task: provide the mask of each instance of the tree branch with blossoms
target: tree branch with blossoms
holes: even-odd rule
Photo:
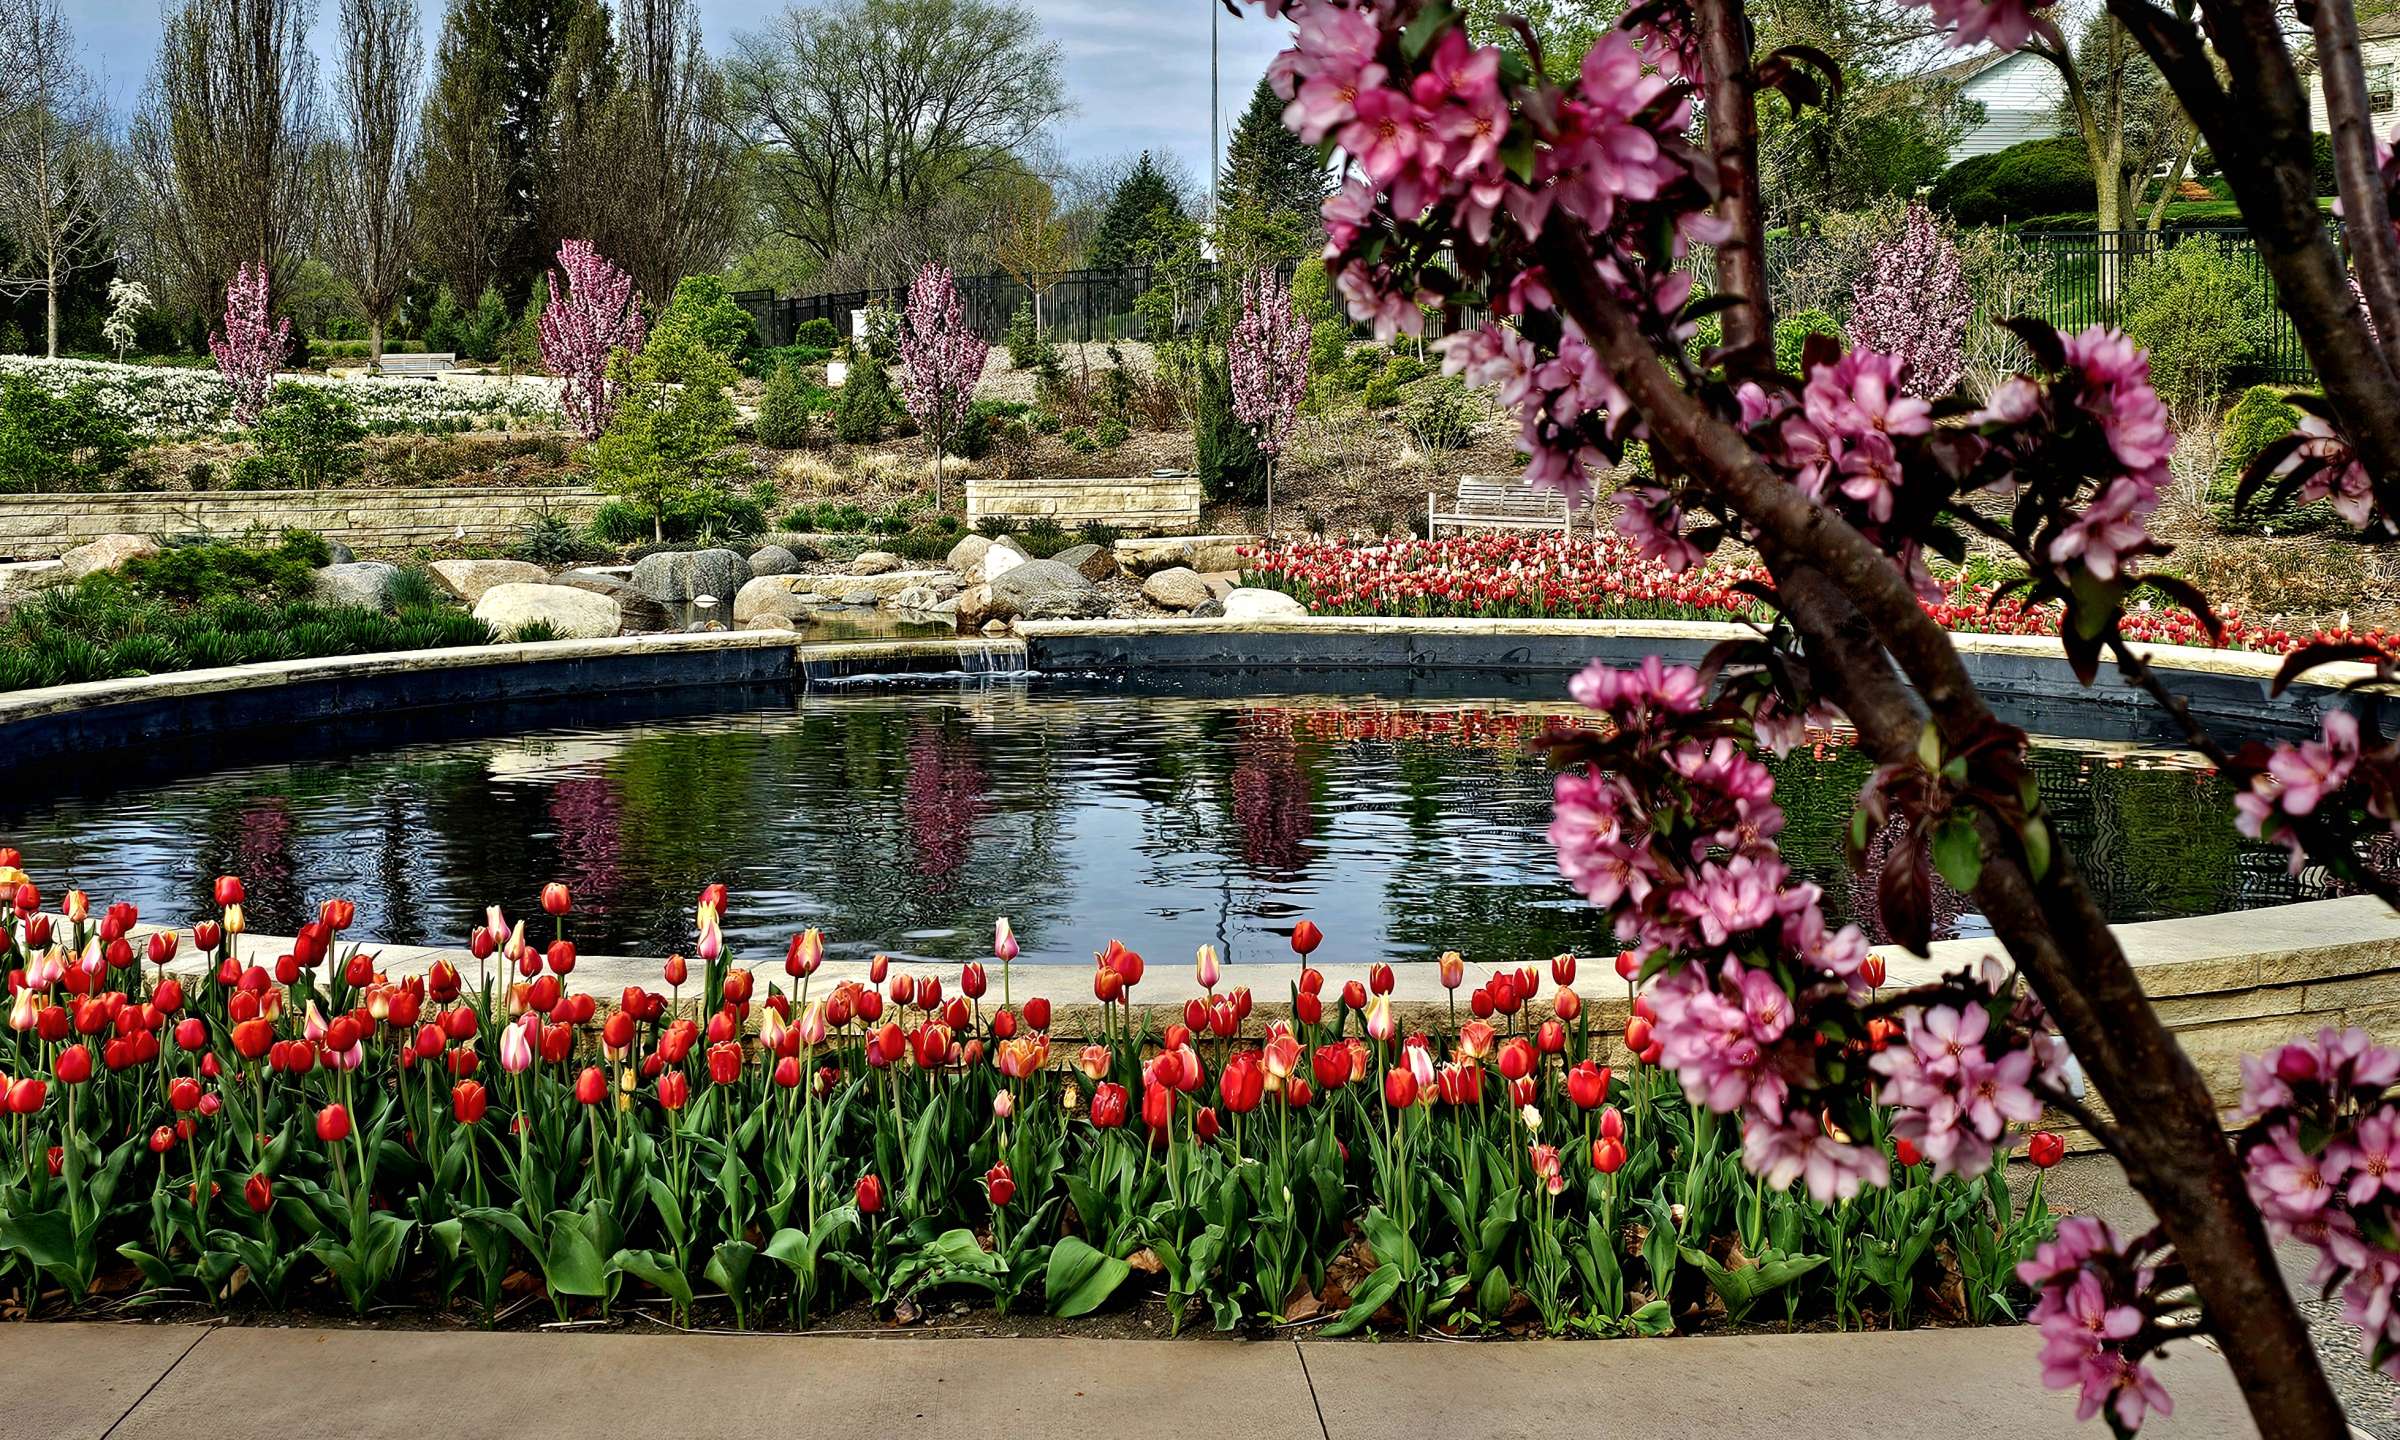
[[[1266,529],[1272,535],[1275,467],[1288,438],[1307,387],[1311,328],[1293,299],[1288,283],[1273,269],[1262,269],[1239,281],[1239,312],[1226,340],[1232,414],[1250,431],[1267,462]]]
[[[974,388],[984,369],[990,347],[968,325],[952,271],[937,263],[928,263],[912,281],[897,343],[903,364],[902,401],[927,441],[937,509],[942,505],[941,467],[943,458],[962,434],[971,408]]]
[[[1755,546],[1772,576],[1776,625],[1698,670],[1586,671],[1575,691],[1615,723],[1607,741],[1561,742],[1556,841],[1564,870],[1642,954],[1664,1060],[1696,1103],[1743,1117],[1746,1161],[1770,1181],[1836,1197],[1889,1178],[1861,1123],[1870,1102],[1899,1107],[1895,1124],[1953,1172],[1975,1174],[2053,1096],[2070,1046],[2113,1112],[2143,1123],[2098,1130],[2161,1219],[2160,1233],[2131,1245],[2079,1232],[2036,1274],[2054,1347],[2044,1374],[2125,1431],[2168,1403],[2145,1361],[2191,1312],[2243,1318],[2218,1337],[2263,1430],[2304,1436],[2346,1433],[2204,1081],[2157,1016],[2045,813],[2017,732],[1999,723],[1924,601],[1935,592],[1928,557],[1959,558],[1976,534],[2019,557],[2029,600],[2060,605],[2064,652],[2084,682],[2129,653],[2120,625],[2137,590],[2162,592],[2215,627],[2203,596],[2142,566],[2164,549],[2147,530],[2176,443],[2138,347],[2105,328],[2069,335],[2019,322],[2033,365],[1980,406],[1914,394],[1908,356],[1813,341],[1798,375],[1776,374],[1756,338],[1773,332],[1764,286],[1749,276],[1763,239],[1755,203],[1756,95],[1806,104],[1822,86],[1807,55],[1752,57],[1737,0],[1648,4],[1594,44],[1575,69],[1473,45],[1451,0],[1261,0],[1294,21],[1295,45],[1270,71],[1300,135],[1339,147],[1359,172],[1326,206],[1328,265],[1354,316],[1389,334],[1416,330],[1428,302],[1483,304],[1494,322],[1442,342],[1449,368],[1495,390],[1518,414],[1529,479],[1580,497],[1633,440],[1647,443],[1657,476],[1621,492],[1620,530],[1654,560],[1685,568],[1728,540]],[[1846,714],[1879,764],[1853,823],[1853,852],[1889,828],[1899,837],[1879,896],[1898,940],[1926,949],[1933,872],[1974,895],[2017,973],[1952,977],[1875,1028],[1853,981],[1856,932],[1828,932],[1812,889],[1792,884],[1772,841],[1783,820],[1753,752],[1820,707]],[[2274,459],[2281,492],[2325,495],[2372,515],[2400,440],[2344,428],[2360,405],[2391,386],[2311,206],[2261,223],[2296,317],[2347,332],[2320,341],[2331,415]],[[2245,816],[2311,854],[2400,815],[2384,765],[2331,729],[2322,743],[2254,752]],[[2230,65],[2230,94],[2259,96],[2265,123],[2240,141],[2244,205],[2289,206],[2291,69],[2272,25],[2227,0],[2203,0],[2212,37],[2258,55],[2261,76]],[[2018,46],[2055,28],[2026,0],[1932,0],[1956,41]],[[2217,81],[2196,28],[2162,12],[2127,20],[2177,86]],[[1722,311],[1727,345],[1694,361],[1686,354],[1700,317]],[[1696,299],[1689,258],[1716,247],[1720,293]]]
[[[589,442],[605,431],[617,408],[619,383],[610,376],[614,357],[639,353],[646,335],[646,323],[632,278],[583,240],[570,239],[561,243],[550,285],[550,299],[537,324],[544,367],[562,382],[560,407],[571,428]]]
[[[277,323],[270,318],[267,266],[245,262],[227,289],[223,331],[210,334],[210,348],[218,370],[233,392],[232,419],[243,428],[256,424],[266,407],[278,372],[290,350],[291,322],[286,318]]]

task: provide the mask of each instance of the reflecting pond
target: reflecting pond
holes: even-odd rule
[[[724,879],[734,896],[727,932],[741,955],[766,959],[796,926],[823,926],[833,951],[969,959],[987,950],[992,917],[1009,914],[1029,960],[1081,961],[1112,936],[1176,966],[1207,941],[1238,962],[1289,959],[1285,936],[1302,915],[1326,930],[1328,960],[1422,959],[1451,947],[1490,962],[1612,950],[1604,922],[1559,881],[1546,839],[1549,771],[1531,740],[1563,706],[1520,699],[1417,701],[1337,694],[1241,698],[1148,693],[1037,680],[932,689],[844,688],[758,697],[726,712],[540,725],[504,735],[418,739],[300,758],[249,754],[120,789],[0,800],[0,843],[17,844],[46,890],[76,884],[99,900],[132,899],[150,919],[203,914],[211,876],[243,874],[254,929],[285,934],[324,896],[353,898],[361,935],[392,943],[457,942],[491,900],[526,909],[543,881],[565,879],[578,897],[572,932],[587,953],[658,953],[689,944],[690,900],[705,881]],[[2131,921],[2274,904],[2331,893],[2234,832],[2221,782],[2189,755],[2046,739],[2034,755],[2042,789],[2113,920]],[[1794,867],[1827,888],[1832,909],[1876,929],[1872,885],[1845,870],[1839,836],[1869,764],[1853,745],[1835,742],[1778,763],[1778,795],[1793,815],[1783,838]],[[1942,934],[1980,933],[1968,901],[1943,894]]]

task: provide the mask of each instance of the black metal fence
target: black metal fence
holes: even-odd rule
[[[2255,241],[2243,227],[2184,227],[2151,230],[2014,232],[2008,239],[2025,257],[2034,282],[2030,304],[2019,298],[1979,297],[1979,311],[2030,310],[2064,331],[2125,322],[2128,279],[2139,266],[2192,236],[2212,236],[2257,280],[2267,307],[2268,335],[2257,369],[2265,379],[2288,384],[2312,384],[2314,375],[2290,318],[2273,303],[2273,285]],[[1085,342],[1150,338],[1134,304],[1152,282],[1150,266],[1068,271],[1044,290],[1038,305],[1044,328],[1055,340]],[[783,298],[761,291],[737,293],[733,298],[751,313],[766,344],[790,345],[800,324],[826,318],[842,336],[850,333],[853,313],[880,304],[897,309],[906,303],[905,288],[882,288]],[[986,340],[999,342],[1018,309],[1035,304],[1030,289],[1006,273],[961,277],[958,282],[971,327]],[[1463,309],[1430,321],[1427,337],[1480,322],[1480,313]],[[1770,267],[1789,256],[1794,238],[1769,248]]]

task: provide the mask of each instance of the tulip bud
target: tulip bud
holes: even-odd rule
[[[1204,990],[1213,992],[1220,979],[1219,957],[1213,945],[1203,944],[1196,950],[1196,972],[1198,982]]]
[[[1623,951],[1616,957],[1615,968],[1620,977],[1631,983],[1638,977],[1641,967],[1641,957],[1634,951]]]
[[[1312,920],[1303,919],[1295,925],[1290,942],[1295,953],[1304,958],[1313,953],[1323,942],[1323,933]]]
[[[1438,961],[1438,972],[1440,983],[1445,990],[1454,991],[1463,984],[1463,958],[1459,952],[1449,951],[1442,954]]]
[[[688,979],[688,964],[681,955],[670,955],[663,967],[662,971],[665,982],[672,988],[679,988]]]
[[[1552,978],[1557,986],[1571,986],[1575,981],[1578,965],[1578,958],[1573,953],[1564,953],[1553,956],[1550,963]]]
[[[1396,987],[1396,977],[1392,968],[1388,963],[1376,962],[1368,967],[1368,986],[1372,994],[1382,996],[1391,994]]]
[[[995,920],[993,950],[994,956],[1005,963],[1012,961],[1020,954],[1019,946],[1007,917],[1003,916]]]
[[[321,1141],[328,1144],[336,1144],[348,1138],[351,1133],[351,1120],[346,1107],[339,1103],[333,1103],[320,1110],[316,1118],[316,1133]]]
[[[562,917],[570,913],[572,906],[571,892],[564,883],[551,882],[543,886],[540,895],[540,904],[544,912],[553,917]]]
[[[1022,1008],[1022,1014],[1026,1024],[1036,1031],[1048,1031],[1051,1017],[1051,1003],[1046,997],[1037,996],[1028,1000]]]
[[[1906,1168],[1912,1168],[1923,1161],[1923,1156],[1919,1147],[1907,1138],[1896,1138],[1894,1143],[1896,1158],[1899,1164]]]
[[[475,1125],[483,1119],[488,1109],[488,1095],[483,1085],[471,1079],[459,1082],[453,1089],[453,1115],[458,1124]]]
[[[1005,1163],[998,1163],[985,1173],[985,1183],[990,1203],[994,1209],[1005,1208],[1015,1196],[1016,1188],[1011,1171]]]
[[[93,1074],[93,1059],[90,1049],[85,1045],[77,1044],[60,1051],[53,1065],[53,1075],[60,1083],[72,1086],[88,1082]]]
[[[1604,1136],[1593,1141],[1591,1156],[1594,1169],[1605,1175],[1612,1175],[1622,1168],[1628,1158],[1626,1147],[1621,1139]]]
[[[255,1213],[263,1214],[271,1208],[274,1202],[274,1193],[271,1181],[262,1173],[254,1173],[245,1181],[244,1192],[245,1204]]]
[[[670,1111],[680,1111],[689,1100],[690,1084],[688,1076],[682,1070],[665,1070],[659,1074],[657,1082],[658,1099],[662,1107]]]
[[[2055,1166],[2063,1160],[2065,1153],[2064,1140],[2055,1133],[2044,1130],[2034,1132],[2028,1139],[2028,1159],[2038,1169],[2046,1170]]]
[[[1880,989],[1885,982],[1887,970],[1884,958],[1878,954],[1870,952],[1859,967],[1859,978],[1871,989]]]
[[[855,1188],[855,1204],[862,1214],[872,1216],[882,1211],[884,1200],[884,1189],[879,1177],[871,1173],[861,1177]]]
[[[1383,1084],[1383,1091],[1386,1103],[1393,1109],[1405,1110],[1416,1102],[1418,1091],[1417,1081],[1411,1070],[1404,1066],[1397,1066],[1386,1071]]]

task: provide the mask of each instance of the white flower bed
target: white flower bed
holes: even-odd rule
[[[138,435],[172,439],[230,431],[231,390],[213,369],[145,366],[0,354],[0,377],[25,376],[51,394],[62,397],[81,385],[93,385],[97,403],[120,418]],[[429,378],[358,377],[337,380],[315,375],[288,374],[278,380],[332,387],[358,403],[363,421],[373,430],[500,428],[513,419],[555,425],[559,418],[557,382],[544,378],[516,380],[457,377],[448,381]]]

